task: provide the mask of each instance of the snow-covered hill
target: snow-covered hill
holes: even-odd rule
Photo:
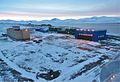
[[[56,18],[49,20],[35,21],[22,21],[8,20],[0,20],[0,23],[15,23],[26,24],[30,23],[37,24],[46,24],[59,25],[78,25],[82,23],[120,23],[120,17],[109,17],[104,16],[100,17],[93,17],[89,18],[77,19],[78,20],[74,19],[69,19],[61,20]]]

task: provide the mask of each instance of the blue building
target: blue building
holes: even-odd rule
[[[35,31],[43,32],[44,33],[48,32],[48,29],[42,28],[36,28]]]
[[[101,30],[87,29],[76,29],[75,34],[75,38],[80,39],[88,40],[98,42],[99,40],[103,40],[107,39],[107,38],[106,34],[107,30]]]

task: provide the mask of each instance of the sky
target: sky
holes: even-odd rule
[[[89,17],[96,16],[111,16],[120,17],[120,0],[0,0],[0,20],[4,19],[4,20],[8,19],[15,20],[44,20],[48,19],[48,20],[53,18],[66,19],[76,19]]]

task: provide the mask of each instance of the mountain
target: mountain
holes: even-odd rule
[[[103,16],[101,17],[93,17],[89,18],[77,19],[69,19],[61,20],[57,18],[56,18],[49,20],[35,21],[22,21],[8,20],[0,20],[0,23],[15,23],[26,24],[30,23],[37,24],[41,24],[45,23],[46,24],[59,25],[77,25],[83,23],[120,23],[120,17],[109,17]]]
[[[104,16],[100,17],[94,17],[82,19],[79,19],[80,22],[84,22],[85,24],[85,22],[90,23],[120,23],[120,17],[109,17]]]

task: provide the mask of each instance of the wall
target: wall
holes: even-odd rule
[[[8,28],[10,29],[7,29],[7,33],[9,37],[15,40],[30,40],[30,32],[29,31],[21,30],[16,30],[12,28]]]
[[[29,30],[25,31],[26,30],[22,30],[22,36],[23,40],[30,40],[30,34]]]
[[[106,30],[100,31],[85,31],[77,30],[79,31],[76,30],[75,34],[75,38],[80,39],[82,38],[78,35],[83,34],[90,34],[94,35],[90,37],[91,39],[90,40],[94,41],[98,42],[97,41],[106,39]],[[102,36],[104,37],[101,37]]]
[[[104,66],[102,70],[101,69],[100,77],[100,81],[103,82],[111,75],[115,74],[120,73],[120,60],[115,60],[117,61],[113,61]]]

